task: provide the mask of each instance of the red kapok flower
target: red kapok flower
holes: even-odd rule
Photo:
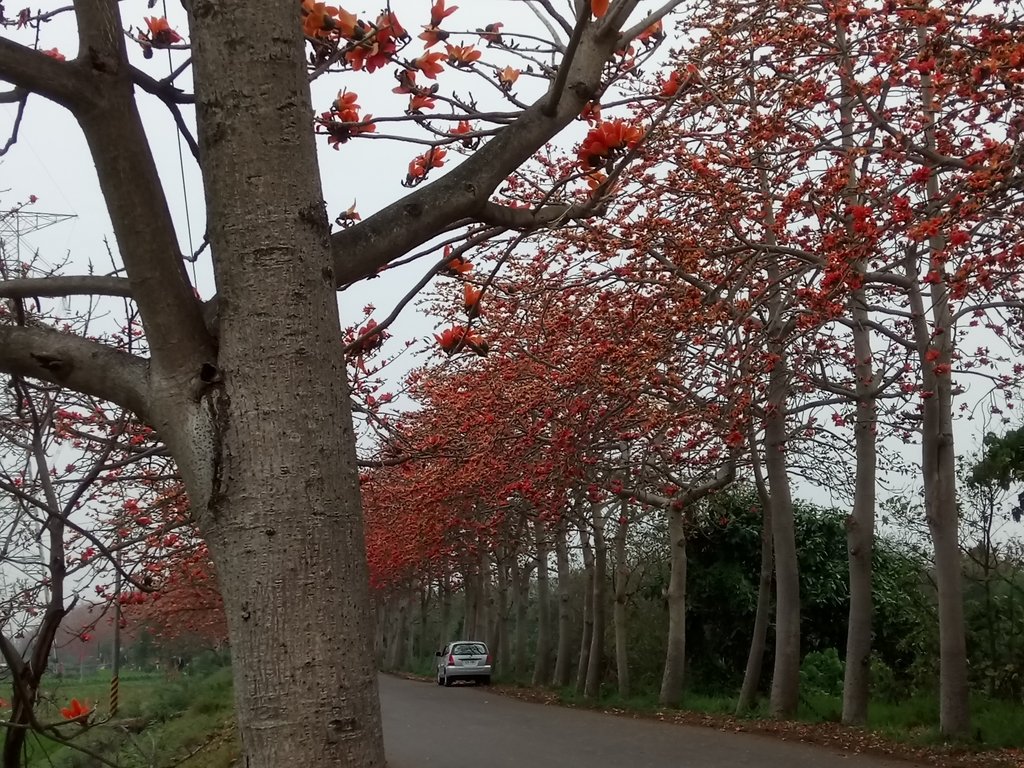
[[[474,287],[468,283],[464,283],[464,307],[469,318],[474,318],[483,314],[480,305],[480,300],[484,289]]]
[[[456,67],[465,67],[470,66],[481,58],[481,52],[471,45],[465,46],[446,44],[447,59],[449,64]]]
[[[459,8],[456,5],[446,9],[446,0],[438,0],[432,5],[431,12],[430,26],[435,27],[440,26],[444,19],[454,13]]]
[[[60,709],[61,713],[65,720],[83,722],[87,719],[92,710],[87,703],[80,702],[77,698],[73,698],[69,706]]]
[[[149,30],[148,33],[143,33],[142,37],[154,48],[165,48],[182,41],[183,39],[169,24],[168,20],[164,17],[146,17],[145,21]]]

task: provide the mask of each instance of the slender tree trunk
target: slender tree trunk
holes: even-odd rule
[[[773,717],[782,718],[794,716],[799,703],[800,639],[800,587],[792,502],[786,455],[786,409],[789,399],[790,377],[788,365],[787,339],[789,332],[781,283],[781,270],[776,259],[769,259],[765,267],[772,293],[769,297],[768,350],[772,362],[769,374],[766,413],[764,422],[765,466],[771,497],[776,587],[776,611],[775,652],[770,708]],[[776,224],[769,181],[764,165],[760,164],[758,176],[764,211],[764,238],[769,247],[777,244],[774,232]]]
[[[563,519],[559,524],[555,534],[555,548],[558,579],[558,633],[556,661],[553,677],[553,683],[556,687],[563,688],[569,685],[572,672],[571,666],[572,660],[571,583],[571,572],[566,531],[566,523]]]
[[[414,592],[418,597],[418,611],[410,635],[410,642],[408,654],[408,663],[417,663],[423,656],[427,633],[428,617],[432,590],[428,579],[426,586],[421,586]]]
[[[509,629],[509,587],[508,568],[505,551],[499,551],[496,570],[497,613],[496,618],[495,643],[492,653],[499,672],[504,675],[512,669],[511,661],[512,653]]]
[[[800,593],[793,509],[785,453],[786,432],[784,411],[789,383],[783,349],[776,343],[771,350],[778,359],[769,377],[769,413],[765,421],[765,465],[770,488],[776,581],[776,614],[775,653],[770,708],[773,717],[783,718],[795,715],[799,701],[800,641]]]
[[[389,652],[387,660],[387,669],[396,670],[405,667],[405,654],[407,647],[408,619],[408,607],[406,598],[402,596],[395,599],[396,609],[394,613],[394,621],[391,638],[389,644]]]
[[[943,273],[942,278],[930,284],[931,323],[929,328],[922,294],[918,287],[910,291],[912,319],[924,387],[932,396],[922,400],[922,466],[926,517],[933,544],[938,598],[940,657],[940,731],[947,736],[964,736],[970,729],[969,686],[963,599],[962,570],[959,542],[959,515],[956,496],[956,460],[952,422],[952,392],[953,322],[944,267],[935,267],[935,256],[946,251],[945,235],[937,234],[928,240],[929,267]],[[920,84],[925,144],[932,151],[936,150],[934,87],[931,74],[922,72]],[[933,167],[926,185],[930,213],[940,214],[942,204],[938,173]],[[915,250],[908,248],[906,274],[920,287]],[[919,43],[923,51],[927,45],[927,29],[918,29]]]
[[[580,524],[579,530],[584,568],[582,631],[579,659],[577,670],[575,689],[577,694],[584,693],[589,665],[590,654],[594,629],[594,616],[593,609],[595,574],[595,559],[588,532],[585,524]]]
[[[376,601],[374,613],[375,633],[375,638],[374,649],[377,668],[384,668],[386,659],[388,644],[388,635],[389,619],[390,615],[389,606],[390,600],[380,598]]]
[[[515,651],[513,668],[515,676],[519,678],[523,677],[526,673],[528,653],[527,644],[527,632],[529,585],[529,570],[519,564],[518,557],[513,557],[512,579],[515,607]]]
[[[586,698],[597,698],[600,694],[600,688],[603,676],[606,602],[607,549],[604,534],[604,514],[599,504],[594,504],[593,509],[594,566],[593,587],[593,627],[584,694]]]
[[[541,520],[536,520],[535,525],[535,537],[537,556],[537,598],[538,630],[532,679],[533,685],[545,685],[550,679],[551,633],[551,617],[549,571],[549,560],[550,546],[548,540],[548,532]]]
[[[491,573],[491,560],[489,551],[485,543],[481,541],[479,545],[480,549],[478,574],[480,599],[480,609],[478,615],[478,623],[475,638],[487,642],[491,632],[491,618],[494,612],[494,597]]]
[[[661,706],[677,707],[681,703],[683,691],[686,655],[686,593],[687,565],[685,511],[670,504],[667,510],[670,554],[670,573],[667,598],[668,610],[668,629],[665,661],[659,699]]]
[[[626,555],[626,545],[628,529],[627,502],[622,501],[620,516],[613,541],[615,564],[613,584],[614,594],[613,622],[614,630],[618,691],[621,698],[627,699],[631,694],[628,654],[628,643],[627,607],[629,570]]]
[[[280,766],[380,768],[385,765],[376,673],[372,663],[372,626],[354,434],[330,248],[330,227],[319,177],[303,39],[294,8],[267,0],[188,3],[198,124],[209,237],[218,292],[218,363],[172,377],[158,368],[151,370],[155,390],[204,392],[201,405],[169,403],[174,413],[155,413],[156,422],[179,425],[162,433],[178,463],[215,563],[231,640],[236,720],[248,768],[276,768]]]
[[[437,646],[435,650],[439,651],[443,649],[451,639],[449,635],[450,630],[452,606],[451,585],[449,574],[445,573],[441,580],[439,580],[440,604],[440,623]]]
[[[467,567],[464,576],[464,616],[462,638],[468,640],[478,639],[475,635],[477,624],[477,618],[479,610],[479,601],[478,582],[474,568]]]
[[[867,319],[866,298],[862,289],[855,289],[850,296],[854,322],[855,376],[858,395],[855,428],[855,482],[852,514],[846,519],[850,583],[850,599],[843,701],[843,722],[849,724],[865,724],[867,719],[870,690],[870,666],[873,606],[872,587],[872,555],[874,542],[876,469],[877,460],[876,437],[877,405],[873,392],[875,384]]]
[[[855,471],[853,509],[846,521],[848,553],[850,598],[843,697],[843,723],[860,725],[867,722],[870,693],[870,667],[873,605],[872,586],[872,557],[874,541],[877,455],[876,440],[877,407],[875,389],[878,383],[874,371],[867,295],[863,285],[867,259],[859,252],[849,265],[858,278],[852,285],[848,301],[851,318],[854,349]],[[842,98],[840,104],[842,139],[848,170],[845,197],[848,210],[861,202],[856,164],[857,155],[853,133],[855,97],[852,92],[853,74],[848,53],[845,26],[840,22],[836,27],[836,40],[841,56]],[[852,214],[846,216],[846,231],[853,247],[858,247]]]
[[[741,715],[752,709],[760,682],[771,612],[772,582],[774,570],[771,502],[764,479],[758,454],[755,448],[752,452],[752,462],[755,478],[755,482],[762,510],[761,557],[757,604],[750,648],[746,665],[743,682],[737,705],[737,715]]]

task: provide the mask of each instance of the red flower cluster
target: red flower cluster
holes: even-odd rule
[[[425,178],[430,169],[442,167],[444,163],[444,159],[446,155],[446,150],[435,147],[429,150],[425,153],[413,159],[409,165],[405,186],[414,186]]]
[[[620,119],[601,121],[588,133],[581,145],[578,154],[581,165],[587,170],[600,167],[611,161],[619,151],[631,149],[645,136],[643,130]]]
[[[461,325],[456,325],[445,330],[440,334],[435,334],[435,338],[442,349],[450,356],[467,348],[480,356],[485,356],[488,352],[489,348],[487,343],[480,334],[474,331],[469,331]]]
[[[335,149],[357,135],[375,132],[376,126],[372,123],[373,115],[360,116],[360,107],[357,102],[358,97],[356,93],[343,89],[338,94],[337,98],[328,112],[323,113],[317,121],[317,131],[328,136],[328,143]]]

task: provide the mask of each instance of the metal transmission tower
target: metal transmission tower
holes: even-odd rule
[[[21,262],[21,248],[25,237],[41,230],[77,217],[72,214],[33,212],[21,210],[14,210],[0,213],[0,254],[14,258],[17,262]]]

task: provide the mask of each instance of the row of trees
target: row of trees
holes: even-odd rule
[[[402,592],[397,586],[378,595],[378,660],[386,669],[431,669],[435,650],[455,637],[476,636],[489,642],[500,678],[574,687],[578,694],[586,694],[586,660],[583,667],[584,607],[592,589],[593,570],[574,558],[569,569],[559,572],[548,547],[548,562],[535,565],[552,572],[547,604],[539,603],[537,578],[528,589],[511,590],[509,577],[496,575],[505,565],[493,563],[491,578],[480,581],[481,595],[443,579]],[[738,483],[694,508],[687,540],[686,691],[700,695],[735,696],[742,688],[759,597],[762,515],[756,488]],[[871,663],[873,697],[886,703],[933,696],[938,670],[937,616],[932,566],[923,537],[898,538],[893,534],[881,535],[873,554],[875,616]],[[614,612],[608,596],[598,626],[585,631],[602,633],[605,652],[601,665],[602,695],[611,687],[620,697],[660,692],[668,633],[668,589],[671,578],[664,522],[657,517],[631,521],[623,562],[610,561],[609,572],[626,572],[624,609]],[[990,525],[985,509],[964,498],[966,517],[973,526],[964,531],[965,610],[972,689],[994,699],[1019,703],[1022,693],[1020,660],[1024,567],[1019,544],[986,544],[972,535]],[[802,697],[813,702],[815,694],[842,695],[848,602],[845,514],[796,500],[794,510],[801,587]],[[763,691],[770,678],[763,667],[754,691]],[[626,663],[629,675],[617,676],[616,664]],[[771,635],[760,655],[772,653]],[[535,679],[538,658],[547,660]],[[615,643],[625,640],[621,656]]]
[[[680,34],[696,41],[675,59],[680,87],[662,116],[636,112],[647,139],[640,145],[598,121],[575,156],[549,160],[508,185],[524,204],[537,205],[541,179],[579,163],[609,166],[619,190],[602,225],[585,222],[531,242],[532,257],[507,266],[500,277],[462,278],[483,291],[469,315],[492,349],[486,361],[464,358],[429,364],[411,377],[409,393],[419,408],[397,419],[383,455],[438,448],[429,459],[368,473],[364,484],[373,577],[383,589],[459,584],[476,606],[484,583],[495,583],[498,616],[506,614],[502,593],[518,594],[534,569],[539,600],[546,605],[548,550],[564,574],[570,547],[595,577],[584,626],[603,621],[605,569],[611,567],[611,611],[619,616],[627,594],[629,529],[654,514],[667,528],[672,577],[666,591],[669,618],[661,700],[679,701],[685,657],[687,542],[699,501],[741,475],[759,489],[765,529],[761,595],[741,707],[750,703],[774,603],[771,711],[792,716],[798,704],[802,601],[792,499],[794,478],[848,500],[849,606],[843,719],[854,724],[866,720],[875,605],[872,567],[880,482],[900,479],[921,492],[937,590],[942,731],[958,735],[970,727],[954,418],[981,405],[999,418],[1014,406],[1021,313],[1021,176],[1019,168],[1023,64],[1011,9],[984,16],[968,2],[929,7],[725,3],[682,21]],[[590,637],[590,694],[596,693],[604,635]],[[518,238],[482,250],[499,262],[524,249]],[[620,687],[628,690],[628,663],[619,658]],[[503,640],[474,618],[467,628]],[[537,657],[537,680],[547,679],[546,658]],[[625,170],[613,167],[616,156],[634,161]],[[430,308],[443,312],[444,286]]]

